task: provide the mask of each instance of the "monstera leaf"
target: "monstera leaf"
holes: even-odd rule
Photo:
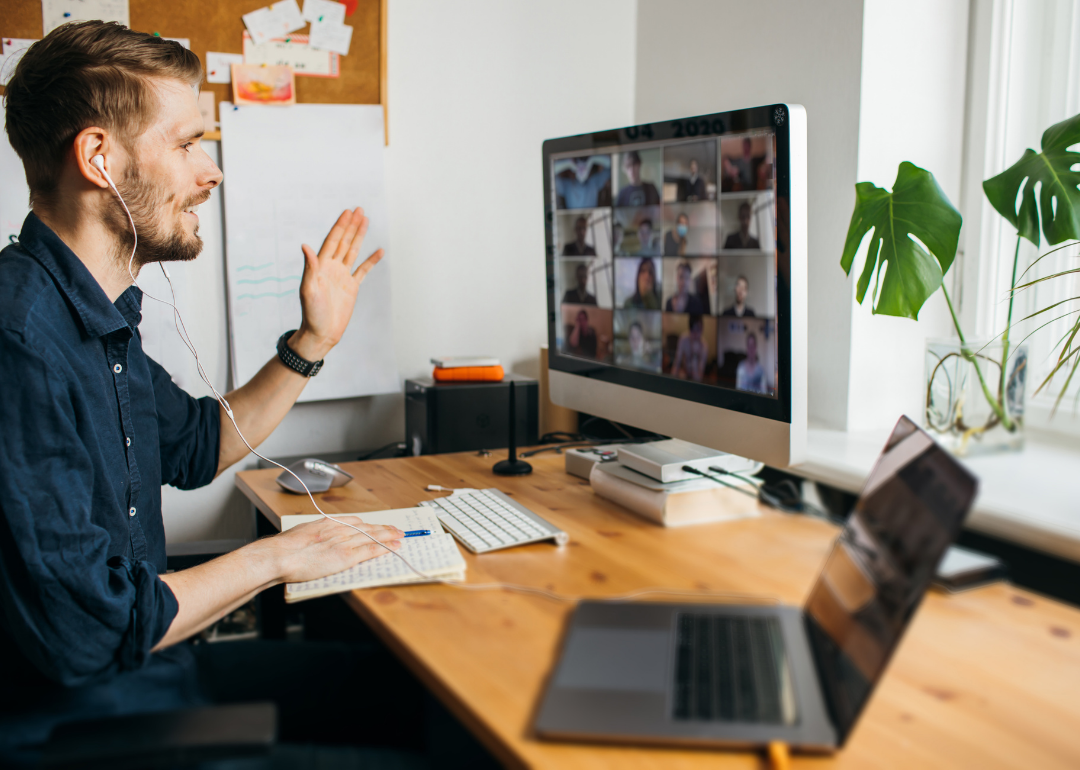
[[[856,204],[848,231],[841,263],[846,273],[850,274],[854,259],[861,243],[868,232],[873,230],[864,267],[857,288],[857,300],[862,303],[871,279],[876,273],[874,313],[917,319],[918,313],[925,301],[936,291],[955,258],[962,219],[929,172],[905,161],[900,164],[892,193],[865,181],[856,185]]]
[[[1080,172],[1072,171],[1071,166],[1080,163],[1080,153],[1069,152],[1067,148],[1080,142],[1080,114],[1050,127],[1042,134],[1042,153],[1027,149],[1019,161],[1002,173],[984,182],[983,187],[989,201],[999,213],[1017,228],[1019,236],[1026,238],[1038,247],[1040,243],[1039,220],[1041,214],[1042,230],[1049,244],[1053,245],[1067,240],[1080,238],[1080,191],[1076,188],[1080,182]],[[1015,201],[1022,185],[1024,189],[1018,212]],[[1035,185],[1041,183],[1038,206],[1036,206]]]

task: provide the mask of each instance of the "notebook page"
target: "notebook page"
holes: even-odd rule
[[[393,553],[387,553],[356,565],[347,570],[317,580],[286,584],[286,599],[292,600],[354,589],[411,582],[419,582],[423,580]],[[415,567],[425,573],[429,579],[462,575],[467,566],[452,536],[441,532],[432,535],[405,539],[399,553]]]
[[[333,518],[355,523],[354,519],[358,518],[365,524],[380,524],[396,526],[404,531],[427,529],[439,534],[443,530],[433,509],[425,507],[412,508],[356,513],[330,513]],[[320,520],[324,517],[318,513],[308,515],[294,515],[282,516],[282,532],[304,523]]]

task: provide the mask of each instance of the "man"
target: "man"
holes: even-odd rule
[[[746,349],[746,357],[736,366],[736,389],[755,393],[764,394],[768,393],[764,370],[758,358],[757,343],[757,335],[753,332],[747,332],[745,345]]]
[[[589,271],[588,267],[584,262],[577,265],[575,272],[576,287],[568,289],[564,294],[562,303],[569,304],[597,305],[596,297],[587,291],[587,284],[589,276]]]
[[[688,244],[689,216],[684,212],[678,214],[675,229],[667,231],[664,241],[664,256],[685,256]]]
[[[659,241],[653,231],[653,224],[651,219],[643,219],[638,226],[637,232],[639,245],[636,255],[641,256],[655,256],[659,255],[660,251]]]
[[[738,232],[731,233],[725,240],[724,249],[760,250],[760,244],[758,240],[750,235],[749,231],[752,215],[750,203],[744,201],[740,206],[738,211],[739,227]]]
[[[705,305],[697,294],[691,292],[692,276],[691,264],[683,259],[676,267],[676,290],[673,296],[669,297],[665,304],[665,312],[700,314],[707,312]]]
[[[573,158],[573,170],[567,170],[557,175],[555,180],[558,207],[564,209],[593,208],[611,204],[610,186],[611,168],[599,162],[601,156],[594,157],[582,156]]]
[[[753,309],[746,305],[749,289],[748,279],[744,275],[739,275],[736,280],[735,287],[735,303],[722,311],[722,316],[746,317],[756,317]]]
[[[697,159],[691,159],[689,162],[689,177],[686,183],[686,195],[685,200],[690,202],[707,200],[707,191],[705,179],[699,175],[699,167]]]
[[[588,221],[586,217],[580,216],[575,221],[574,227],[575,235],[575,240],[566,244],[563,250],[563,256],[595,256],[596,252],[594,247],[586,243],[586,237],[588,230]]]
[[[689,330],[680,335],[672,365],[671,374],[682,379],[687,379],[697,382],[703,381],[707,353],[706,346],[703,340],[703,316],[698,313],[694,313],[689,316]]]
[[[640,155],[637,151],[630,151],[623,154],[623,169],[629,184],[622,187],[619,191],[616,202],[616,207],[655,205],[660,204],[660,196],[654,184],[650,182],[643,182],[641,172],[642,161]]]
[[[567,353],[594,359],[597,357],[597,335],[595,329],[590,325],[587,311],[583,309],[577,313],[576,321],[567,338]]]
[[[142,350],[138,328],[142,295],[127,271],[134,241],[127,215],[105,175],[111,176],[129,208],[138,237],[131,273],[155,261],[194,260],[201,248],[196,210],[223,176],[198,143],[204,130],[194,89],[203,78],[199,59],[176,43],[100,21],[63,25],[27,50],[6,88],[6,130],[24,165],[32,206],[17,243],[0,252],[0,371],[5,379],[0,411],[0,658],[4,660],[5,697],[0,705],[0,765],[29,761],[54,724],[69,720],[198,705],[213,697],[200,690],[198,678],[207,675],[186,640],[272,585],[321,578],[401,546],[396,528],[360,525],[365,534],[328,519],[304,525],[187,570],[166,574],[160,485],[199,488],[249,452],[215,400],[190,398]],[[273,357],[251,381],[226,395],[237,424],[254,447],[270,435],[303,390],[308,378],[298,370],[323,359],[340,339],[352,314],[360,283],[382,256],[380,251],[356,267],[368,221],[358,209],[342,213],[318,253],[304,245],[300,330],[284,335],[283,358]],[[347,665],[332,672],[339,681],[355,681]],[[213,677],[225,684],[236,666],[223,666]]]
[[[725,189],[725,191],[744,191],[756,189],[754,174],[753,147],[752,139],[748,136],[743,139],[741,157],[724,157],[723,162],[726,175],[730,177],[729,182],[730,190]]]

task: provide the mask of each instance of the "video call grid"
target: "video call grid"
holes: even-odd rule
[[[556,224],[556,289],[561,300],[560,349],[568,355],[769,396],[776,396],[775,273],[774,135],[766,130],[725,135],[714,139],[621,148],[553,159]]]

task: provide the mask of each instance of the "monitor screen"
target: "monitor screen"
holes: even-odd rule
[[[788,196],[788,137],[785,105],[771,106],[638,126],[544,142],[549,318],[549,365],[554,369],[784,421],[790,418],[789,277],[785,215]]]

